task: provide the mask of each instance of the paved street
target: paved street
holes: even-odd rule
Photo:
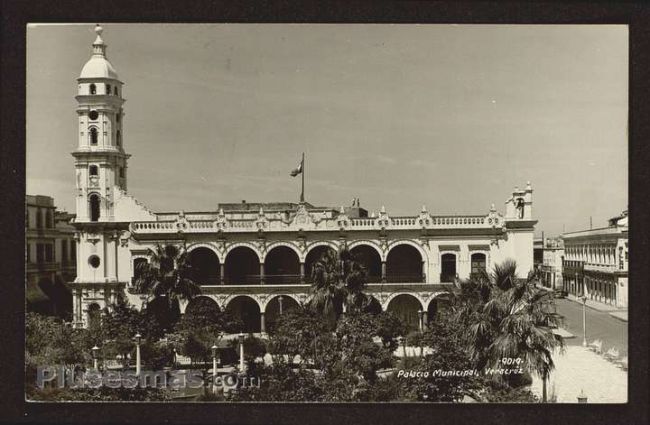
[[[627,323],[611,316],[608,312],[603,312],[587,307],[586,310],[587,334],[587,342],[589,343],[600,338],[603,342],[603,350],[605,351],[613,346],[618,349],[621,356],[627,355],[628,351],[628,328]],[[556,299],[558,313],[564,316],[564,327],[576,337],[565,341],[567,345],[581,345],[583,338],[582,309],[582,305],[566,299]]]

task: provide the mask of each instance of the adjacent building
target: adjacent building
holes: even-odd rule
[[[620,215],[611,219],[606,227],[562,234],[565,251],[563,265],[563,289],[572,296],[579,297],[585,296],[593,301],[621,308],[627,308],[628,304],[628,214],[626,210]]]
[[[127,192],[128,139],[124,133],[124,84],[107,58],[101,27],[97,27],[92,56],[83,68],[77,82],[78,148],[74,151],[76,179],[76,217],[73,223],[78,233],[77,277],[69,284],[74,296],[74,322],[76,326],[88,326],[104,307],[109,307],[121,296],[126,296],[133,305],[141,306],[145,297],[136,293],[132,284],[139,263],[150,261],[150,250],[158,245],[176,245],[187,250],[195,272],[195,280],[202,285],[202,296],[179,307],[183,313],[195,302],[210,302],[220,309],[228,309],[241,318],[248,332],[264,332],[282,311],[309,300],[311,267],[324,252],[347,247],[361,258],[368,271],[368,291],[378,308],[394,311],[413,327],[433,319],[452,282],[508,259],[515,259],[524,278],[533,267],[533,234],[536,221],[533,215],[532,188],[529,182],[521,189],[515,188],[506,199],[503,214],[494,205],[474,215],[443,215],[429,212],[425,206],[415,215],[395,216],[382,206],[378,214],[370,214],[356,202],[351,206],[318,206],[308,202],[256,203],[252,202],[220,203],[212,211],[189,211],[153,212]]]
[[[42,313],[57,315],[64,317],[72,314],[71,294],[64,284],[76,278],[76,247],[74,238],[75,230],[71,223],[75,215],[57,210],[52,197],[39,195],[26,195],[25,220],[26,243],[25,247],[26,265],[26,288],[28,308]]]
[[[562,269],[563,266],[564,250],[563,242],[561,238],[551,239],[553,238],[545,238],[542,253],[542,263],[539,268],[539,275],[542,286],[554,290],[563,290]]]

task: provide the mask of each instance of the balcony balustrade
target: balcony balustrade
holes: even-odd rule
[[[205,214],[192,218],[192,214],[184,215],[185,221],[172,220],[167,213],[164,220],[135,222],[131,224],[131,231],[138,234],[174,233],[181,231],[188,233],[241,232],[255,232],[262,228],[266,231],[288,231],[297,230],[296,225],[290,222],[275,218],[266,218],[261,222],[259,217],[248,219],[231,219],[215,216],[213,220],[206,219]],[[344,225],[348,230],[379,230],[383,228],[402,230],[429,228],[434,229],[468,229],[489,228],[503,224],[503,219],[498,216],[483,215],[477,216],[443,216],[421,215],[421,216],[354,218],[348,219]],[[305,230],[338,231],[342,225],[339,217],[322,219],[319,223],[309,221],[298,226]]]

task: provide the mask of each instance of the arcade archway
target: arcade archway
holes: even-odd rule
[[[256,300],[248,296],[242,295],[236,297],[229,302],[227,308],[227,312],[242,322],[242,327],[239,331],[246,333],[255,333],[260,332],[261,326],[260,320],[261,322],[260,308]]]
[[[405,244],[400,244],[393,247],[388,253],[386,261],[386,278],[387,282],[395,283],[406,282],[420,283],[424,281],[423,270],[423,259],[421,253],[413,246]]]
[[[265,283],[270,284],[291,284],[300,283],[300,261],[296,252],[292,249],[286,246],[276,246],[267,253],[265,260]]]

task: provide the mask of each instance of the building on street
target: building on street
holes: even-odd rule
[[[627,308],[628,304],[628,214],[625,210],[621,215],[610,219],[607,227],[562,234],[565,252],[563,264],[563,285],[565,291],[572,296],[579,297],[586,295],[590,300],[621,308]]]
[[[539,274],[542,285],[547,288],[555,290],[563,290],[562,277],[562,263],[564,255],[564,246],[561,238],[551,239],[553,238],[547,238],[543,241],[544,243],[542,255],[543,257],[542,263],[539,268]]]
[[[25,246],[26,266],[26,291],[28,308],[42,313],[66,316],[71,315],[72,309],[71,294],[64,284],[76,278],[76,247],[74,238],[75,230],[71,223],[75,215],[62,211],[57,211],[53,198],[41,195],[26,195],[25,223],[26,242]]]

